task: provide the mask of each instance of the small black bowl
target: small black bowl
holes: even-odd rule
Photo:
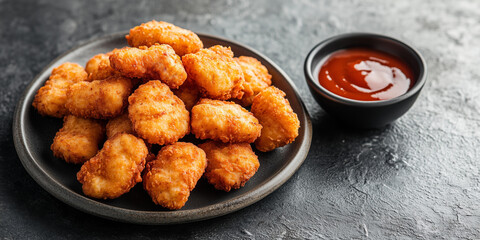
[[[310,90],[315,99],[326,112],[349,126],[361,128],[377,128],[382,127],[392,122],[404,114],[413,104],[417,98],[426,81],[427,75],[427,69],[426,64],[419,52],[401,41],[382,35],[367,33],[350,33],[332,37],[321,42],[312,49],[307,56],[304,65],[304,73]],[[329,91],[319,84],[318,80],[319,64],[322,64],[330,54],[338,50],[348,48],[364,48],[376,50],[388,53],[399,58],[403,61],[408,64],[413,73],[415,82],[412,88],[403,95],[388,100],[368,101],[354,100],[337,95]]]

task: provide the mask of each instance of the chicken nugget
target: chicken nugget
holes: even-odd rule
[[[187,74],[182,64],[181,58],[177,55],[171,46],[164,44],[160,45],[156,44],[148,48],[143,46],[139,48],[133,48],[127,47],[120,49],[113,50],[112,54],[109,59],[112,67],[123,75],[130,78],[141,78],[148,81],[149,80],[157,79],[168,85],[171,89],[177,89],[187,79]]]
[[[260,165],[257,157],[248,143],[229,144],[218,142],[210,141],[199,145],[206,153],[208,163],[204,175],[210,184],[214,185],[216,189],[228,192],[232,189],[238,189],[244,186],[247,181],[256,173]]]
[[[63,127],[57,132],[53,141],[51,148],[55,157],[63,159],[68,163],[81,164],[93,157],[99,151],[99,145],[104,138],[105,130],[105,126],[103,122],[92,119],[86,119],[67,114],[64,118]]]
[[[105,119],[112,118],[120,115],[127,105],[127,99],[132,90],[132,84],[131,80],[123,77],[111,77],[104,80],[95,80],[91,82],[82,82],[76,83],[70,86],[67,92],[67,100],[65,105],[71,114],[77,116],[86,118]]]
[[[250,143],[255,141],[260,135],[262,127],[252,113],[251,113],[239,105],[232,102],[207,99],[202,99],[192,108],[191,115],[192,119],[191,120],[192,131],[198,139],[207,139],[218,140],[224,142],[237,143],[246,142]]]
[[[182,60],[189,77],[193,79],[197,86],[199,87],[203,97],[221,100],[226,100],[232,98],[240,99],[243,95],[243,87],[244,77],[242,69],[238,63],[233,58],[233,52],[228,48],[217,45],[207,49],[203,49],[194,54],[183,55]]]
[[[129,191],[137,183],[142,181],[141,174],[145,166],[146,158],[149,153],[147,148],[143,140],[130,134],[123,133],[116,135],[106,141],[99,153],[85,163],[77,174],[77,179],[82,185],[82,189],[85,195],[95,198],[104,199],[114,199]]]
[[[69,86],[75,83],[85,81],[87,80],[87,73],[81,66],[75,63],[71,63],[67,62],[53,69],[49,78],[44,85],[38,91],[32,105],[42,115],[50,116],[59,118],[69,114],[65,106],[67,99],[67,90]]]
[[[126,37],[129,45],[133,47],[145,46],[150,47],[156,43],[163,44],[167,44],[173,47],[173,48],[178,55],[182,56],[189,53],[194,53],[203,48],[203,43],[197,35],[191,31],[181,28],[169,23],[161,21],[159,22],[152,20],[152,21],[145,23],[130,29],[130,33]]]
[[[236,102],[245,107],[247,107],[251,105],[254,97],[264,89],[272,84],[271,80],[272,76],[268,72],[267,68],[263,65],[256,59],[252,57],[241,56],[235,59],[242,69],[244,74],[245,81],[243,84],[243,97],[239,100],[233,100]]]
[[[134,135],[135,133],[133,129],[132,124],[128,116],[128,112],[123,114],[115,118],[109,120],[106,126],[106,132],[107,138],[110,138],[119,133],[125,133],[132,134]]]
[[[253,100],[251,110],[255,117],[257,117],[263,127],[260,136],[255,142],[256,148],[261,151],[266,152],[293,142],[298,135],[298,131],[300,124],[298,117],[293,111],[288,100],[285,98],[286,94],[274,86],[270,86],[257,95]]]
[[[200,98],[200,93],[197,86],[196,85],[190,78],[186,78],[188,79],[179,87],[179,89],[172,90],[174,94],[178,97],[183,101],[185,105],[187,110],[190,111]]]
[[[134,93],[129,98],[129,108],[128,106],[129,117],[132,122],[133,127],[135,131],[141,138],[145,139],[148,143],[161,145],[174,143],[184,136],[189,133],[189,126],[190,120],[189,113],[186,109],[184,103],[164,84],[157,80],[152,80],[138,87]]]
[[[108,53],[106,54],[100,54],[96,55],[89,60],[86,64],[85,71],[87,72],[88,76],[88,81],[98,80],[102,80],[110,77],[115,76],[120,74],[111,67],[109,57],[112,53]]]
[[[179,209],[183,207],[187,201],[191,191],[192,191],[205,170],[207,163],[205,152],[200,148],[191,143],[181,142],[163,147],[159,152],[156,159],[147,163],[143,176],[143,184],[144,188],[151,197],[154,203],[170,209]]]

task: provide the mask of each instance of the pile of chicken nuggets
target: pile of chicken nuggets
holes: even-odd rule
[[[170,209],[181,209],[202,175],[217,189],[227,191],[240,188],[256,173],[260,165],[258,158],[252,149],[252,142],[258,151],[267,152],[291,143],[297,137],[300,124],[283,91],[273,86],[268,70],[257,59],[246,56],[236,57],[229,47],[220,45],[204,48],[201,40],[195,33],[165,22],[151,21],[132,28],[126,38],[130,46],[97,55],[88,61],[85,68],[75,63],[65,63],[55,68],[43,87],[38,90],[32,105],[41,115],[63,118],[63,126],[56,134],[51,146],[54,156],[70,163],[82,165],[76,176],[86,196],[101,199],[115,199],[126,193],[139,182],[143,182],[143,187],[151,197],[154,203]],[[198,145],[180,140],[191,133],[202,143]],[[152,150],[154,145],[163,146],[156,155]]]

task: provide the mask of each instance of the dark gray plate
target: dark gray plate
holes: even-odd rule
[[[48,78],[53,68],[67,61],[74,62],[84,65],[92,56],[126,46],[125,33],[120,33],[93,40],[73,49],[56,59],[35,77],[24,93],[16,108],[13,124],[14,143],[19,157],[25,168],[38,184],[58,199],[82,211],[98,216],[119,221],[144,224],[166,224],[190,222],[211,218],[227,214],[253,204],[274,191],[290,178],[302,164],[308,153],[312,136],[312,128],[309,116],[291,80],[279,67],[266,57],[254,50],[236,42],[204,34],[198,34],[206,47],[218,44],[231,47],[236,56],[244,55],[254,57],[261,61],[268,69],[272,76],[273,84],[284,91],[300,121],[299,135],[294,143],[267,153],[256,152],[259,157],[261,166],[256,174],[243,188],[229,192],[217,191],[202,178],[192,192],[187,203],[181,210],[171,211],[155,205],[142,188],[142,184],[138,184],[128,193],[114,200],[99,200],[91,199],[83,195],[80,184],[76,179],[76,174],[79,170],[80,166],[68,164],[61,160],[53,157],[50,147],[55,133],[62,127],[62,120],[54,118],[40,116],[31,105],[36,92]]]

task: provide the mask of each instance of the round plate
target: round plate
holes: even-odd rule
[[[65,62],[73,62],[83,65],[96,54],[108,52],[115,48],[121,48],[126,46],[125,33],[119,33],[90,41],[69,51],[56,59],[34,78],[26,90],[17,106],[13,122],[13,132],[15,147],[22,164],[35,181],[51,194],[62,201],[82,211],[101,217],[125,222],[145,224],[166,224],[190,222],[211,218],[227,214],[253,204],[274,191],[290,178],[302,164],[309,151],[312,135],[312,128],[309,116],[291,80],[280,68],[269,59],[251,48],[235,42],[217,37],[198,33],[206,48],[217,44],[231,47],[236,56],[242,55],[255,57],[265,65],[272,76],[273,84],[285,92],[293,109],[298,116],[300,121],[299,135],[293,143],[268,153],[256,152],[261,164],[259,170],[247,183],[243,188],[226,192],[216,190],[202,178],[192,192],[186,204],[181,210],[171,211],[154,204],[146,192],[142,189],[142,184],[138,184],[129,192],[114,200],[99,200],[89,198],[82,194],[81,185],[76,179],[76,174],[81,166],[69,164],[53,156],[50,146],[56,133],[62,126],[62,119],[40,116],[32,106],[32,102],[37,91],[48,78],[53,68]]]

